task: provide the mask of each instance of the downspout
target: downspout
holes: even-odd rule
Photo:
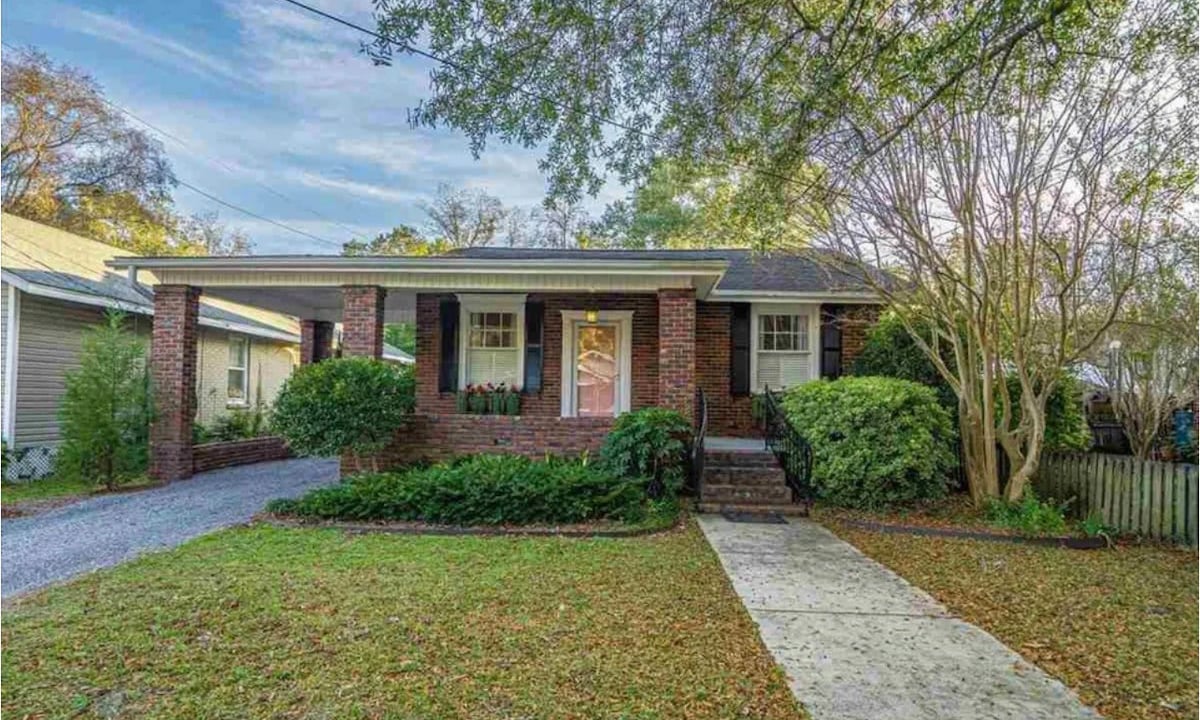
[[[16,389],[18,369],[18,361],[20,313],[20,305],[21,293],[11,283],[8,287],[8,313],[5,331],[5,356],[3,402],[3,438],[11,446],[15,440]]]

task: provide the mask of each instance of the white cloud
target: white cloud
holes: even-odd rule
[[[290,179],[303,185],[310,187],[337,191],[361,197],[388,202],[412,202],[421,198],[423,194],[401,189],[395,187],[332,177],[309,171],[298,171],[290,174]]]
[[[141,29],[114,16],[64,5],[61,10],[54,13],[54,23],[62,29],[82,33],[101,40],[114,43],[145,57],[202,76],[241,84],[246,82],[245,75],[237,71],[236,67],[225,59],[196,50],[192,46]]]

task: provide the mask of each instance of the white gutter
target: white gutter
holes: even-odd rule
[[[877,295],[871,292],[855,291],[840,292],[836,291],[808,292],[741,290],[726,290],[716,289],[708,297],[708,301],[755,302],[805,302],[882,304],[883,300]]]
[[[631,274],[650,274],[679,273],[722,276],[728,264],[725,260],[694,260],[686,261],[589,259],[585,261],[558,259],[512,259],[462,258],[440,256],[433,258],[405,257],[297,256],[186,257],[136,257],[124,256],[105,261],[108,266],[117,269],[127,269],[133,266],[144,269],[195,270],[219,269],[252,272],[267,270],[360,272],[378,272],[382,270],[402,270],[412,272],[447,273],[543,273],[549,270],[565,274],[590,274],[616,272]]]
[[[11,449],[15,439],[16,392],[18,365],[20,314],[20,292],[15,284],[8,284],[8,312],[5,330],[5,356],[3,402],[3,437]]]
[[[4,282],[9,283],[10,287],[35,296],[138,314],[154,316],[153,305],[134,304],[110,297],[52,287],[29,282],[14,274],[4,271],[2,275]],[[259,326],[231,321],[202,317],[197,320],[200,326],[215,328],[297,344],[301,341],[299,335],[280,330],[264,328]]]

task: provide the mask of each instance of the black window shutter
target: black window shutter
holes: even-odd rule
[[[438,392],[451,392],[457,389],[458,379],[459,302],[454,299],[446,299],[441,301],[439,309],[440,313],[440,358],[438,384]]]
[[[839,316],[834,312],[826,311],[822,313],[821,332],[821,374],[823,378],[835,379],[841,376],[843,371],[841,364],[842,330]]]
[[[732,303],[731,307],[730,324],[730,343],[731,361],[730,390],[733,395],[749,395],[751,387],[750,368],[751,348],[750,303]]]
[[[543,362],[544,354],[543,349],[544,303],[537,301],[532,301],[526,303],[525,312],[525,347],[524,384],[522,389],[527,392],[540,392],[542,385]]]

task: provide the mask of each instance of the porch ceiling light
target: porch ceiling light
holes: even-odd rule
[[[588,323],[596,323],[598,320],[598,311],[593,309],[585,310],[585,318]]]

